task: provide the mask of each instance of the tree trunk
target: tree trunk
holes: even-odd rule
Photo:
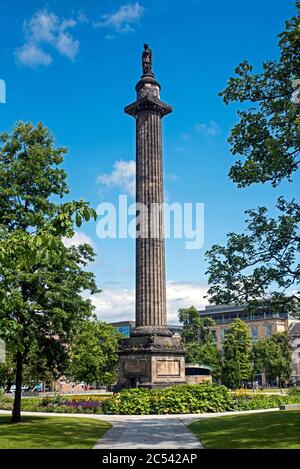
[[[12,416],[11,423],[19,423],[21,420],[21,404],[22,382],[23,360],[23,356],[21,352],[17,352],[16,357],[16,386],[14,400]]]

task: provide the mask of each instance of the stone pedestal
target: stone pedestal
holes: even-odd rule
[[[152,388],[158,388],[185,383],[185,351],[181,346],[179,337],[153,336],[139,336],[121,340],[119,355],[119,384],[123,387],[129,388],[133,387]]]

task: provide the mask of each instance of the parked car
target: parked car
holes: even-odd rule
[[[9,393],[15,393],[16,387],[16,385],[12,385],[9,391]],[[30,390],[29,386],[22,386],[21,388],[22,392],[28,391]]]

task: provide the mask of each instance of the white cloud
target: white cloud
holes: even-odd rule
[[[77,247],[82,244],[88,244],[94,247],[94,244],[91,238],[83,232],[76,232],[76,230],[72,238],[63,237],[63,241],[64,245],[68,248],[72,246],[76,246]]]
[[[203,298],[207,293],[208,286],[197,282],[190,282],[169,281],[167,284],[167,300],[168,322],[171,323],[178,323],[178,309],[186,307],[194,306],[198,309],[204,309],[205,305],[207,304],[207,300]]]
[[[195,125],[195,131],[198,132],[208,135],[213,137],[218,135],[221,134],[221,130],[218,124],[214,121],[211,121],[207,124],[203,123],[199,123]]]
[[[94,28],[108,27],[112,27],[115,31],[120,32],[129,32],[134,31],[133,25],[138,24],[145,10],[146,9],[137,2],[123,5],[118,10],[113,13],[102,15],[102,20],[93,24]]]
[[[112,286],[99,286],[104,289],[100,294],[96,294],[89,297],[95,307],[95,311],[99,319],[108,322],[113,322],[123,320],[134,320],[135,310],[135,300],[134,289],[129,289]]]
[[[134,160],[125,161],[119,160],[114,163],[112,172],[100,175],[97,178],[97,182],[107,187],[112,188],[117,188],[130,195],[131,196],[135,196],[135,182],[136,168],[136,164]]]
[[[125,320],[134,320],[135,314],[135,292],[134,288],[122,288],[118,286],[104,285],[102,293],[94,295],[90,297],[96,309],[95,310],[99,319],[109,322]],[[207,303],[203,297],[207,292],[207,285],[197,283],[168,281],[167,284],[167,301],[168,323],[171,324],[178,323],[178,309],[184,307],[189,307],[193,305],[199,309],[204,308]]]
[[[35,66],[42,65],[46,66],[52,64],[52,58],[50,54],[46,53],[39,47],[33,43],[27,43],[23,45],[23,46],[16,50],[16,54],[17,62],[21,64],[26,65],[30,67]]]
[[[75,27],[78,21],[82,22],[81,20],[60,18],[52,12],[43,9],[36,12],[29,20],[24,22],[24,29],[26,40],[25,44],[15,51],[16,59],[18,63],[27,66],[49,65],[52,61],[52,56],[43,50],[44,45],[50,47],[57,51],[57,52],[73,61],[79,50],[80,45],[79,41],[70,34],[69,30]]]
[[[134,197],[136,189],[136,162],[133,160],[126,161],[122,160],[117,160],[113,165],[113,169],[111,173],[106,173],[98,175],[97,182],[102,185],[109,188],[119,188],[122,192]],[[165,176],[165,180],[170,182],[174,182],[178,181],[178,177],[172,173],[167,173]]]

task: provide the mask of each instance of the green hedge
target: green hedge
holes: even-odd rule
[[[112,398],[105,401],[102,405],[102,410],[104,414],[136,414],[143,415],[155,413],[153,403],[153,395],[155,392],[145,389],[127,389],[115,394]]]
[[[112,414],[167,414],[190,413],[215,412],[231,410],[231,400],[229,392],[227,388],[223,386],[206,384],[198,385],[180,385],[158,390],[147,390],[139,389],[123,390],[101,404],[103,413]]]

